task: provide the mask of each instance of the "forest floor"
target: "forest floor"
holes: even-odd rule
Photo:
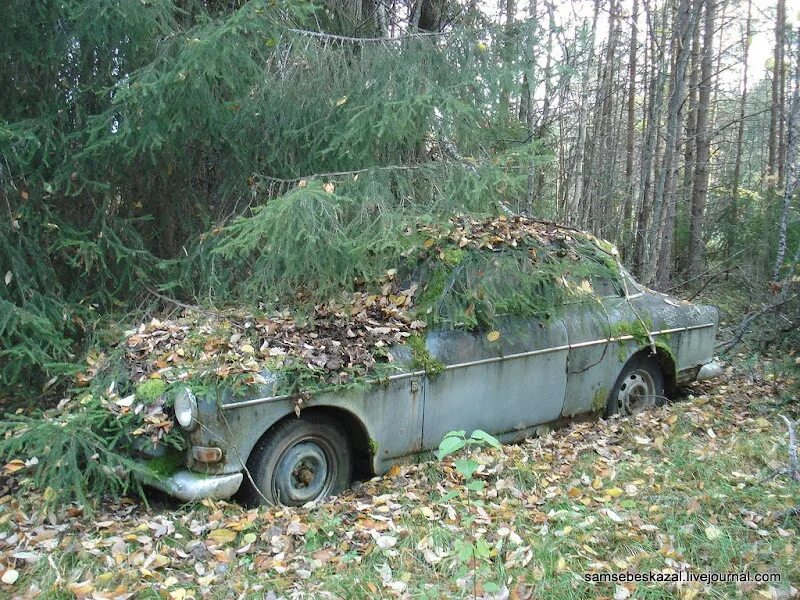
[[[518,445],[473,451],[485,489],[468,492],[449,459],[396,467],[386,476],[361,483],[338,498],[309,509],[247,509],[229,501],[180,506],[160,497],[148,506],[134,499],[107,504],[91,517],[79,509],[43,514],[38,499],[15,497],[8,488],[0,491],[0,562],[9,566],[2,574],[0,596],[62,598],[374,598],[378,597],[589,598],[797,597],[800,584],[800,517],[780,514],[800,504],[800,485],[785,475],[769,476],[788,466],[787,431],[780,414],[797,419],[798,405],[789,392],[796,384],[767,359],[740,358],[721,383],[692,384],[675,402],[633,418],[580,422]],[[592,583],[587,575],[623,573],[743,573],[779,576],[781,581],[725,583],[695,582],[674,583],[654,582]]]

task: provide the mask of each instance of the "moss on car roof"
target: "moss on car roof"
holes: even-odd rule
[[[565,303],[595,300],[591,285],[594,277],[619,278],[619,270],[610,247],[583,232],[518,216],[485,219],[457,216],[442,224],[423,224],[407,230],[403,262],[374,281],[358,283],[358,291],[345,293],[329,301],[310,305],[302,296],[294,306],[270,313],[242,310],[186,310],[176,318],[151,320],[128,332],[121,346],[131,378],[136,382],[156,377],[170,383],[207,375],[222,379],[238,376],[245,383],[263,383],[262,371],[286,375],[273,382],[281,393],[299,392],[304,385],[312,387],[347,384],[371,375],[379,376],[392,369],[391,347],[431,328],[489,329],[498,316],[517,315],[546,319],[553,317]]]

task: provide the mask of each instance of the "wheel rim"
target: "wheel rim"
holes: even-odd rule
[[[638,369],[629,373],[621,385],[617,397],[617,406],[619,414],[626,415],[633,415],[655,406],[656,400],[656,393],[655,384],[652,376],[646,371]]]
[[[335,478],[336,467],[334,455],[325,446],[323,441],[316,439],[307,439],[299,442],[288,448],[279,459],[275,470],[272,485],[273,495],[281,504],[296,505],[301,505],[327,495],[331,492]]]

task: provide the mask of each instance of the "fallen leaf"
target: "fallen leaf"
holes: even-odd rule
[[[86,581],[75,583],[71,583],[67,586],[69,590],[79,598],[83,598],[87,596],[93,592],[94,588],[93,584],[91,580],[84,580]]]
[[[236,539],[237,533],[229,529],[221,528],[213,531],[208,534],[208,538],[215,542],[219,544],[225,544],[230,543]]]
[[[381,549],[388,549],[394,547],[397,543],[397,538],[392,536],[386,535],[377,536],[376,543]]]
[[[7,569],[0,578],[0,582],[1,580],[3,584],[12,585],[16,582],[19,577],[19,572],[14,569]]]
[[[12,474],[26,467],[25,462],[19,459],[13,459],[3,467],[6,474]]]

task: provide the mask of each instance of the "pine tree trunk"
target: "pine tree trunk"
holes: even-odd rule
[[[634,182],[633,171],[635,143],[635,112],[636,78],[638,39],[638,0],[633,0],[633,6],[631,18],[631,33],[629,53],[628,76],[627,117],[627,129],[625,173],[626,189],[624,198],[623,219],[623,238],[628,241],[628,232],[632,231],[632,217],[634,190]],[[623,247],[628,246],[624,243]]]
[[[745,30],[743,40],[743,76],[739,112],[739,119],[737,131],[735,165],[732,186],[732,195],[730,204],[726,235],[726,257],[730,259],[735,238],[735,233],[739,218],[738,209],[743,143],[748,87],[748,68],[749,46],[751,31],[751,18],[752,0],[748,0]]]
[[[646,0],[643,4],[645,13],[648,14],[651,62],[650,87],[648,97],[647,122],[644,135],[640,175],[641,185],[641,198],[637,222],[634,272],[638,277],[643,278],[647,258],[648,236],[648,223],[650,222],[651,206],[650,190],[652,185],[652,174],[656,151],[661,118],[662,101],[666,79],[665,55],[666,28],[662,22],[660,43],[657,43],[656,30],[649,4]]]
[[[783,12],[778,18],[781,29],[780,60],[779,100],[778,118],[777,163],[777,184],[779,188],[784,182],[784,172],[786,157],[786,141],[784,135],[787,129],[786,117],[785,113],[786,109],[786,79],[787,73],[785,56],[786,46],[788,42],[786,34],[786,11],[785,0],[782,1],[779,7]]]
[[[578,111],[578,127],[575,158],[575,164],[573,176],[573,190],[567,222],[573,224],[579,223],[584,203],[584,165],[587,133],[586,133],[589,108],[589,83],[594,63],[594,54],[593,49],[599,9],[599,0],[595,0],[592,24],[587,45],[589,49],[589,56],[581,78],[581,90],[580,103]]]
[[[674,218],[674,198],[668,195],[674,170],[674,160],[680,123],[680,110],[684,100],[687,67],[691,52],[691,40],[701,6],[701,0],[680,0],[675,22],[673,42],[673,63],[671,69],[671,86],[665,135],[665,148],[657,178],[653,204],[653,220],[651,224],[649,237],[651,241],[647,261],[648,266],[645,276],[645,281],[652,282],[661,261],[671,262],[672,233]],[[661,280],[667,281],[670,269],[668,265],[661,269]],[[658,240],[664,241],[667,236],[667,249]]]
[[[775,28],[775,43],[773,59],[773,67],[771,87],[771,98],[770,121],[768,143],[767,176],[767,187],[771,188],[775,186],[778,170],[777,166],[778,154],[778,131],[780,124],[780,112],[781,108],[780,97],[780,88],[783,50],[784,42],[783,38],[785,17],[785,0],[778,0],[777,4]]]
[[[785,170],[787,179],[783,197],[783,203],[778,233],[778,241],[776,257],[772,275],[773,281],[778,281],[786,252],[788,220],[791,202],[798,184],[798,179],[800,175],[800,160],[798,160],[798,136],[800,136],[800,29],[798,29],[796,39],[797,56],[796,60],[794,88],[788,121],[786,163]]]
[[[701,68],[701,78],[699,88],[697,120],[697,137],[696,163],[692,193],[689,244],[689,279],[696,279],[704,270],[705,259],[703,229],[709,179],[711,128],[709,121],[710,103],[712,84],[713,41],[715,10],[715,0],[706,0]]]

